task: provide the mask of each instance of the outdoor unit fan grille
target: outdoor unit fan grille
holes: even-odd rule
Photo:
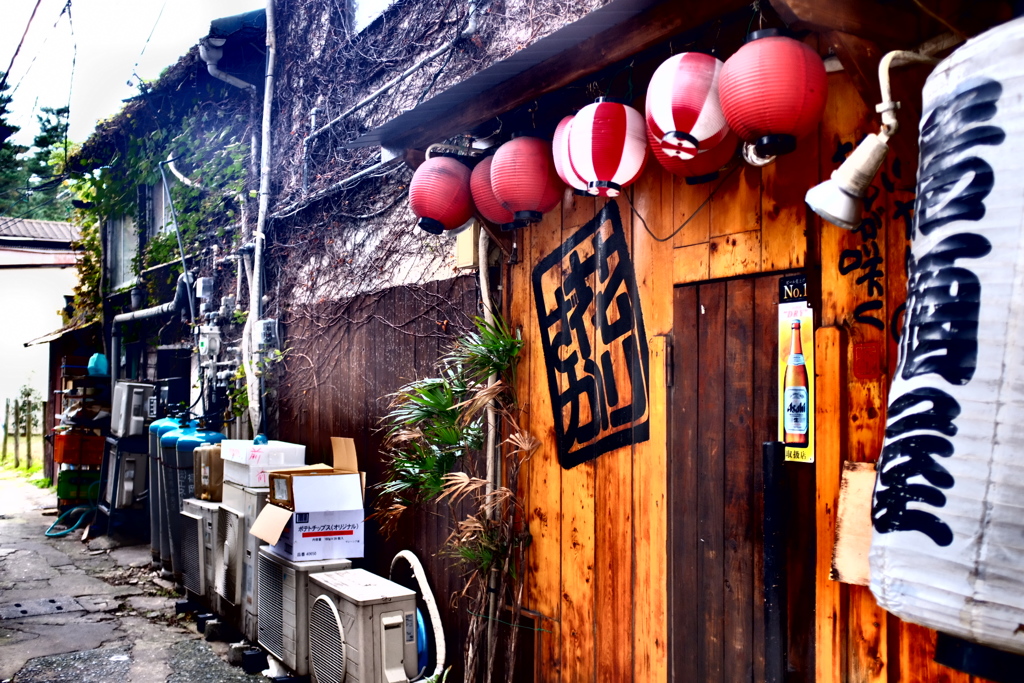
[[[186,589],[197,595],[202,595],[205,589],[203,578],[202,535],[199,528],[203,523],[203,518],[183,512],[182,517],[182,546],[181,550],[182,568],[182,581]]]
[[[318,596],[309,611],[309,635],[310,661],[314,680],[318,683],[342,683],[345,679],[346,659],[344,629],[338,612],[332,600],[324,596]]]
[[[279,659],[285,659],[283,629],[284,605],[282,568],[274,562],[261,554],[259,558],[258,602],[258,623],[259,643]]]
[[[222,544],[220,564],[217,568],[216,591],[219,595],[233,605],[238,604],[239,598],[241,571],[241,561],[240,552],[242,548],[242,540],[240,536],[242,525],[238,515],[221,507],[218,514],[219,538]]]

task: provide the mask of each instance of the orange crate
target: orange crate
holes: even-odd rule
[[[105,445],[105,439],[100,436],[69,432],[54,435],[54,462],[59,464],[80,465],[101,465],[103,460]]]

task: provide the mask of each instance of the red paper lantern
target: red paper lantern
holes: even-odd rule
[[[556,127],[553,137],[552,150],[556,171],[564,183],[572,187],[578,192],[586,194],[588,189],[587,182],[577,175],[571,164],[569,157],[568,135],[571,124],[575,117],[571,115],[563,118]]]
[[[473,207],[471,198],[470,181],[471,172],[469,168],[455,159],[447,157],[434,157],[425,161],[415,172],[409,187],[409,200],[411,209],[419,218],[418,226],[432,234],[440,234],[445,230],[450,230],[461,226],[472,217]]]
[[[493,161],[493,156],[487,156],[482,159],[472,171],[470,183],[472,198],[477,210],[486,220],[499,225],[505,230],[511,230],[514,226],[514,214],[504,207],[494,194],[491,182],[491,169]]]
[[[551,146],[546,140],[534,137],[523,136],[514,138],[500,147],[494,155],[491,167],[491,186],[495,196],[506,210],[512,212],[517,223],[526,224],[540,221],[544,213],[551,211],[561,202],[564,186],[555,168]]]
[[[655,151],[659,149],[669,156],[687,159],[695,157],[700,151],[711,149],[725,138],[728,128],[719,100],[718,83],[722,62],[713,56],[701,53],[688,52],[675,55],[661,64],[655,72],[648,87],[646,102],[646,122],[654,140],[652,147]]]
[[[739,138],[731,130],[727,130],[725,138],[716,146],[701,152],[691,159],[683,159],[667,155],[650,132],[649,137],[652,147],[652,154],[663,167],[672,174],[686,179],[686,183],[692,185],[712,181],[718,177],[718,172],[735,156]]]
[[[634,109],[624,104],[600,98],[595,102],[583,108],[576,116],[569,128],[569,154],[572,169],[583,179],[587,181],[589,194],[611,197],[618,196],[622,188],[634,182],[642,172],[647,158],[646,124],[642,115]]]
[[[795,149],[796,139],[810,132],[821,119],[827,97],[827,76],[822,60],[812,47],[780,34],[778,30],[770,29],[749,34],[745,45],[727,60],[720,74],[719,91],[722,108],[729,125],[744,141],[755,144],[759,156],[769,156],[788,153]]]

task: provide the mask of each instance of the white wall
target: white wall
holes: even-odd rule
[[[21,386],[27,383],[45,396],[47,385],[48,345],[43,344],[25,348],[24,343],[61,328],[62,322],[59,312],[65,305],[63,295],[70,295],[77,281],[77,271],[74,267],[54,268],[0,269],[0,413],[5,398],[15,398]]]

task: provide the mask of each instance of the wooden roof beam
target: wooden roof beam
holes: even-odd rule
[[[930,19],[910,2],[900,3],[884,3],[879,0],[770,0],[772,6],[787,25],[795,29],[809,29],[820,33],[839,32],[855,36],[871,42],[879,43],[889,49],[899,48],[907,49],[924,41],[930,28]]]

